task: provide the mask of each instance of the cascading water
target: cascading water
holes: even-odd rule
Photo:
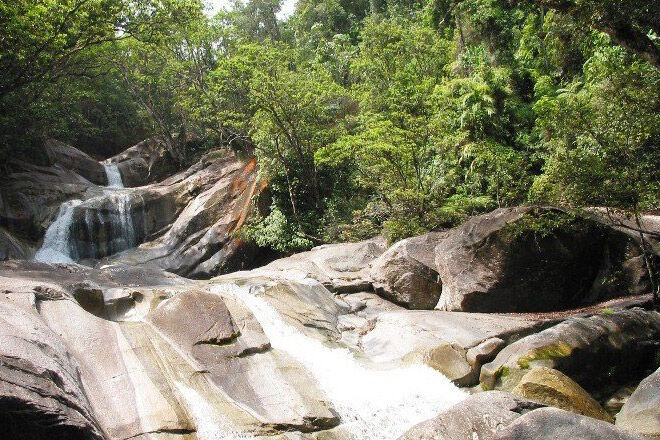
[[[103,163],[108,182],[108,187],[111,188],[123,189],[124,187],[123,181],[117,164],[109,163]]]
[[[35,256],[36,261],[56,263],[71,263],[81,258],[100,258],[138,246],[138,238],[134,225],[132,207],[132,195],[129,191],[124,189],[122,178],[117,165],[105,163],[104,166],[108,181],[108,188],[103,195],[89,199],[84,202],[78,200],[65,202],[61,205],[58,216],[54,222],[50,225],[46,233],[43,244]],[[84,218],[76,220],[76,210],[84,210]],[[101,208],[109,197],[113,209]],[[77,238],[71,236],[75,231]],[[78,236],[87,237],[81,240]]]
[[[380,369],[370,368],[360,363],[347,348],[329,348],[321,342],[305,335],[283,321],[279,315],[263,298],[256,296],[248,289],[231,284],[215,285],[215,293],[231,293],[249,308],[261,325],[273,348],[286,352],[304,365],[313,375],[340,415],[344,427],[358,440],[395,440],[414,425],[435,416],[441,411],[462,400],[467,396],[440,373],[425,365],[413,365],[390,369]]]
[[[249,440],[254,438],[253,436],[239,433],[232,429],[229,425],[217,411],[195,390],[180,383],[176,383],[176,388],[184,399],[196,425],[196,432],[198,440]]]
[[[79,206],[83,202],[80,200],[71,200],[64,203],[60,206],[58,216],[54,222],[50,225],[46,232],[42,246],[37,252],[35,256],[35,260],[43,262],[60,263],[72,263],[70,240],[74,211],[75,207]]]

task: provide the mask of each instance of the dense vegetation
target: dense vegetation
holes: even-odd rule
[[[513,2],[502,0],[299,0],[293,17],[278,20],[278,0],[253,0],[236,4],[233,10],[208,19],[199,0],[11,0],[0,5],[0,157],[36,156],[33,148],[45,137],[56,137],[97,155],[106,156],[149,135],[164,134],[173,155],[184,164],[202,149],[222,144],[259,156],[262,174],[271,184],[260,200],[261,212],[244,233],[259,243],[286,252],[330,241],[359,239],[381,233],[391,240],[449,226],[477,212],[529,202],[548,202],[567,206],[602,205],[638,212],[660,208],[660,6],[656,0],[545,0]]]

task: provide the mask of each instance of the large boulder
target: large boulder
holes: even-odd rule
[[[568,411],[598,419],[612,423],[614,420],[592,396],[566,375],[556,370],[544,367],[539,367],[533,369],[526,374],[512,391],[512,393],[531,400]]]
[[[657,368],[657,354],[660,347],[660,313],[636,308],[629,310],[617,310],[602,314],[588,317],[574,317],[540,332],[525,337],[505,347],[494,360],[482,367],[480,379],[485,388],[495,388],[512,389],[530,369],[540,366],[556,369],[566,374],[590,392],[605,391],[604,386],[622,385],[651,368]]]
[[[179,170],[180,166],[173,156],[169,152],[167,139],[163,136],[156,136],[141,142],[117,155],[110,159],[111,162],[117,164],[125,186],[128,187],[135,187],[161,181],[174,174]]]
[[[75,147],[53,139],[50,139],[45,142],[45,149],[50,162],[53,164],[57,164],[65,168],[73,171],[93,183],[99,185],[106,185],[108,181],[105,169],[101,163]]]
[[[482,440],[491,439],[499,429],[511,423],[527,412],[543,407],[544,405],[504,392],[492,391],[471,396],[460,403],[441,413],[433,419],[421,423],[411,429],[398,439],[400,440],[465,440],[478,439]]]
[[[490,440],[573,440],[577,439],[584,440],[644,440],[641,436],[629,431],[618,428],[609,423],[555,408],[540,408],[518,418],[509,425],[495,434]]]
[[[252,207],[252,199],[262,188],[256,173],[256,158],[244,163],[229,151],[216,151],[209,154],[187,170],[156,184],[130,191],[135,194],[136,208],[131,209],[138,234],[147,237],[147,243],[108,261],[136,265],[150,265],[192,278],[209,278],[218,274],[248,268],[251,260],[258,255],[259,249],[241,240],[238,232],[247,219]],[[164,206],[163,210],[155,210],[152,217],[147,206],[146,213],[139,208],[152,197],[139,198],[139,194],[155,194],[154,206]],[[139,226],[145,226],[146,231],[141,231]],[[101,265],[108,264],[104,260]]]
[[[628,399],[616,417],[616,425],[646,436],[660,437],[660,368],[641,382],[637,388]]]
[[[437,307],[443,310],[477,312],[537,312],[563,310],[623,295],[645,293],[650,287],[641,256],[641,249],[633,234],[615,229],[602,222],[553,208],[525,206],[499,209],[491,213],[473,218],[460,227],[450,231],[435,249],[437,269],[442,283],[442,294]]]
[[[445,237],[446,233],[431,233],[424,235],[402,240],[391,247],[386,252],[373,262],[370,273],[376,293],[389,300],[410,309],[433,310],[437,304],[441,294],[442,288],[434,262],[434,249],[439,241]]]

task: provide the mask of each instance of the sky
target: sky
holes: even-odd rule
[[[208,14],[211,15],[223,8],[227,7],[232,4],[232,0],[204,0],[210,7]],[[295,6],[296,0],[283,0],[282,5],[282,9],[278,15],[278,18],[282,19],[288,17],[293,13]]]

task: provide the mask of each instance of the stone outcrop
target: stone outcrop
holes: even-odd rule
[[[161,181],[175,174],[179,169],[179,165],[168,150],[166,139],[162,136],[155,136],[139,143],[131,147],[110,159],[111,162],[117,164],[125,186],[128,187],[136,187]]]
[[[620,231],[600,222],[584,217],[576,216],[554,208],[530,207],[501,208],[491,213],[476,217],[448,233],[435,249],[437,270],[442,283],[442,295],[438,304],[439,309],[451,311],[486,312],[539,312],[561,310],[605,300],[616,296],[645,293],[649,287],[639,246],[633,234]]]
[[[76,363],[61,338],[47,326],[34,311],[34,302],[39,300],[35,296],[29,297],[14,293],[3,295],[0,299],[0,421],[4,437],[20,440],[47,440],[56,438],[100,440],[104,438],[94,416],[86,394],[83,388]],[[1,283],[6,290],[7,283]]]
[[[660,313],[636,308],[629,310],[618,310],[596,316],[571,318],[552,327],[521,339],[505,347],[494,360],[482,367],[480,379],[484,387],[512,389],[531,368],[542,366],[559,370],[570,377],[590,392],[600,389],[606,384],[613,386],[617,382],[621,385],[642,372],[655,367],[656,354],[660,346]]]
[[[538,321],[517,317],[496,316],[485,314],[471,314],[430,311],[413,311],[401,310],[377,312],[372,315],[368,308],[357,313],[357,317],[363,319],[362,323],[354,318],[342,317],[341,321],[353,324],[353,330],[360,334],[356,344],[368,357],[380,362],[392,362],[402,360],[406,362],[422,362],[441,372],[451,380],[464,387],[477,384],[482,364],[493,359],[505,344],[504,339],[510,340],[532,332],[539,326]]]
[[[386,250],[385,240],[381,238],[376,238],[371,240],[355,243],[330,244],[316,247],[309,251],[296,254],[292,256],[276,260],[262,268],[266,271],[273,271],[283,274],[287,277],[295,276],[313,279],[321,283],[333,292],[342,293],[353,293],[363,291],[372,291],[373,287],[368,271],[368,266]]]
[[[446,233],[431,233],[424,235],[403,240],[395,244],[371,264],[370,274],[375,291],[381,296],[395,303],[411,309],[433,310],[437,304],[442,291],[442,286],[435,268],[434,255],[434,250],[439,241],[445,238]]]
[[[618,428],[611,424],[606,422],[554,408],[541,408],[530,412],[518,418],[509,425],[495,434],[490,440],[573,440],[577,439],[584,440],[643,440],[644,438],[629,431]]]
[[[646,436],[660,437],[660,368],[648,377],[643,380],[628,399],[616,417],[616,425],[622,428],[630,430]]]
[[[22,240],[16,237],[4,228],[0,227],[0,261],[11,259],[28,259],[34,254],[34,250]]]
[[[593,397],[571,379],[559,371],[543,367],[537,367],[528,372],[511,392],[527,399],[543,403],[543,404],[608,422],[613,424],[614,420]]]
[[[47,227],[53,220],[63,202],[75,199],[81,200],[93,195],[98,195],[102,192],[85,178],[73,171],[58,165],[46,167],[22,162],[11,164],[11,173],[0,181],[0,225],[5,227],[8,231],[27,241],[36,242],[42,237]]]
[[[101,185],[106,185],[108,182],[104,167],[99,162],[83,152],[65,143],[50,139],[45,142],[45,150],[49,160],[54,165],[58,165],[63,168],[71,170],[83,177],[94,184]]]
[[[3,421],[35,436],[24,438],[122,439],[153,435],[193,435],[199,427],[201,409],[223,429],[254,433],[256,438],[288,431],[311,432],[333,428],[340,421],[308,372],[293,359],[272,349],[259,324],[248,310],[230,294],[209,293],[209,284],[194,282],[149,267],[111,266],[101,270],[75,265],[66,266],[14,261],[0,264],[0,283],[2,287],[0,331],[2,364],[0,368],[0,405],[7,409]],[[34,417],[26,420],[10,412],[34,407]],[[40,424],[52,427],[41,438]]]
[[[214,275],[242,269],[253,259],[257,260],[259,249],[241,240],[237,233],[246,220],[251,208],[252,198],[262,189],[256,175],[256,158],[244,164],[229,152],[219,155],[215,152],[208,155],[190,169],[160,183],[139,190],[148,189],[171,199],[174,210],[165,210],[161,217],[156,209],[151,220],[148,208],[146,214],[137,213],[146,217],[147,229],[152,232],[158,228],[150,226],[159,220],[166,225],[160,229],[160,236],[135,249],[123,254],[119,260],[125,263],[137,265],[148,264],[192,278],[209,278]],[[154,238],[147,233],[147,237]]]

